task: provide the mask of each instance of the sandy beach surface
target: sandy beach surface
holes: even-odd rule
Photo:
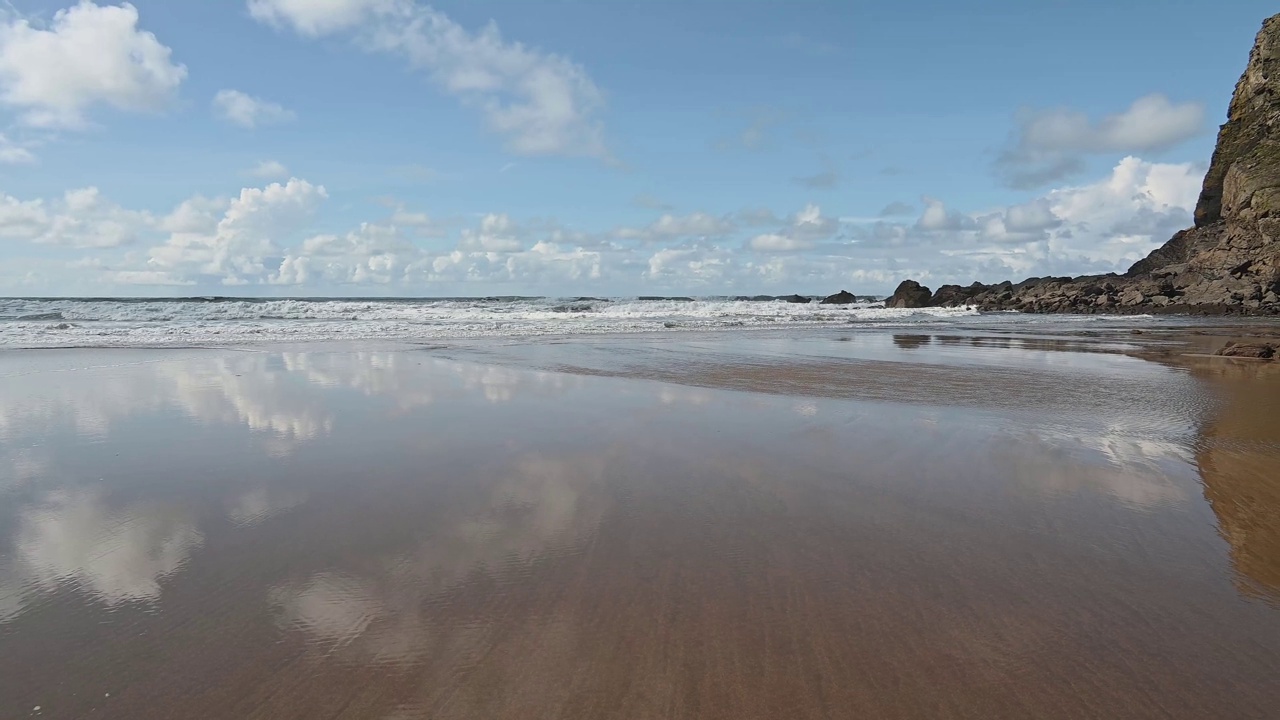
[[[1232,336],[1274,334],[1274,327],[1082,329],[1066,322],[1037,329],[816,329],[385,344],[169,349],[0,350],[0,718],[354,718],[1270,718],[1280,709],[1280,364],[1209,357]]]

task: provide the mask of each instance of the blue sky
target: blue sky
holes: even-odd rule
[[[140,0],[130,5],[10,0],[0,23],[0,294],[246,295],[679,294],[885,292],[906,276],[931,284],[1124,269],[1189,221],[1214,134],[1269,3],[1240,0],[1207,11],[1203,2],[584,2],[419,2],[415,0]]]

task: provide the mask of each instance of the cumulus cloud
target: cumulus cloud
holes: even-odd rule
[[[1164,242],[1175,232],[1189,224],[1201,182],[1201,169],[1191,164],[1157,164],[1127,156],[1116,165],[1108,177],[1093,183],[1056,189],[1029,203],[969,217],[972,222],[946,233],[935,233],[938,250],[957,263],[957,270],[969,266],[982,273],[1004,272],[1009,280],[1031,275],[1070,275],[1079,273],[1121,271]]]
[[[127,3],[117,6],[99,6],[90,0],[86,0],[57,12],[48,28],[36,26],[26,19],[10,15],[0,25],[0,101],[20,111],[20,120],[27,126],[74,129],[88,126],[87,112],[92,106],[100,104],[127,111],[155,111],[165,107],[187,75],[186,66],[172,62],[172,51],[151,33],[138,28],[138,9]]]
[[[260,161],[256,166],[249,170],[248,174],[253,177],[265,180],[272,180],[288,178],[289,174],[287,167],[278,161],[272,160]]]
[[[971,229],[975,224],[974,219],[960,212],[948,211],[941,200],[925,196],[921,198],[925,206],[921,216],[916,223],[916,229],[932,232]]]
[[[96,187],[68,191],[58,201],[46,202],[41,199],[26,201],[0,194],[0,237],[32,241],[37,243],[78,248],[98,248],[115,247],[133,242],[141,232],[152,225],[154,220],[148,213],[127,210],[105,199]]]
[[[482,218],[479,229],[463,229],[459,246],[459,250],[501,253],[517,252],[523,249],[523,243],[519,237],[519,231],[508,215],[490,213]]]
[[[0,196],[0,238],[92,249],[60,267],[81,288],[96,282],[120,285],[195,285],[216,293],[219,285],[290,286],[300,294],[362,294],[350,288],[392,286],[413,294],[718,294],[767,290],[819,292],[842,286],[865,293],[885,292],[906,276],[934,285],[1124,270],[1189,222],[1199,189],[1202,168],[1189,164],[1160,164],[1128,156],[1096,182],[1060,187],[1016,205],[965,211],[928,197],[916,219],[903,214],[842,223],[812,203],[787,216],[761,209],[728,216],[702,212],[663,215],[647,226],[594,231],[494,212],[457,224],[443,224],[389,199],[385,216],[347,227],[317,227],[315,211],[328,196],[326,189],[299,178],[241,190],[230,197],[190,197],[162,216],[120,208],[91,187],[48,200]],[[146,239],[149,250],[125,249]],[[11,288],[25,280],[0,277]]]
[[[214,97],[212,103],[215,113],[221,118],[236,125],[246,128],[254,128],[258,126],[285,123],[296,119],[296,114],[279,104],[251,96],[238,90],[225,89],[218,92]]]
[[[508,151],[521,155],[573,155],[609,159],[599,118],[605,98],[583,67],[563,57],[505,39],[493,22],[473,33],[435,9],[411,0],[248,0],[249,12],[255,19],[311,38],[348,32],[364,50],[398,56],[414,68],[424,71],[440,89],[478,110],[491,130],[503,138]]]
[[[1081,171],[1086,156],[1104,154],[1119,155],[1162,151],[1201,133],[1205,127],[1205,111],[1202,104],[1194,102],[1175,104],[1159,93],[1138,98],[1126,111],[1093,120],[1085,113],[1067,108],[1021,111],[1016,118],[1017,125],[1009,146],[998,157],[996,167],[1005,182],[1012,187],[1026,189],[1060,181]]]
[[[410,262],[418,256],[419,250],[400,234],[396,226],[365,222],[358,229],[343,236],[333,235],[318,235],[306,239],[300,248],[286,255],[277,271],[267,279],[271,284],[302,285],[317,280],[341,284],[386,284],[402,278]]]
[[[199,225],[200,213],[198,208],[178,208],[193,222],[179,230],[173,232],[165,243],[151,249],[147,269],[216,277],[224,285],[242,284],[249,277],[261,277],[267,272],[266,258],[278,255],[280,237],[296,231],[300,220],[309,216],[327,195],[325,188],[293,177],[286,183],[273,183],[263,188],[244,188],[237,197],[228,202],[225,211],[212,227]]]
[[[755,251],[768,253],[781,252],[792,252],[812,249],[817,245],[816,241],[831,238],[838,230],[839,224],[836,219],[824,216],[818,206],[809,203],[792,217],[789,224],[780,232],[765,233],[754,236],[747,243],[748,248]]]

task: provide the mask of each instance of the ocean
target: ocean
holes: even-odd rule
[[[559,336],[777,328],[864,327],[945,327],[998,324],[1011,329],[1021,325],[1133,324],[1154,322],[1152,317],[1032,316],[1010,313],[982,313],[970,308],[885,309],[880,303],[863,302],[847,305],[797,304],[780,300],[752,300],[724,297],[680,298],[574,298],[530,297],[446,298],[258,298],[196,297],[184,298],[0,298],[0,348],[227,346],[328,341],[375,340],[410,342],[473,338]],[[1161,325],[1179,321],[1160,318]]]

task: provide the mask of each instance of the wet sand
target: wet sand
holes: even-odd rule
[[[859,333],[710,335],[681,338],[586,338],[374,350],[330,346],[268,350],[63,350],[0,352],[0,718],[1268,718],[1280,702],[1280,364],[1206,358],[1216,335]]]

